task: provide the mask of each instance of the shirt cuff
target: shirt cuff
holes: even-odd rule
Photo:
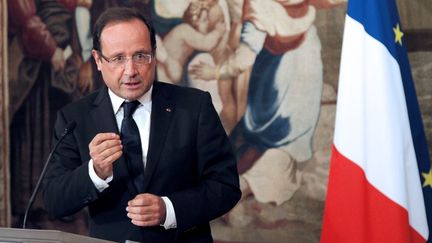
[[[89,175],[93,183],[99,192],[101,192],[107,188],[109,187],[109,185],[108,183],[112,181],[113,177],[113,175],[109,176],[106,180],[101,179],[96,173],[93,166],[93,161],[91,158],[88,164],[88,169]]]
[[[166,229],[170,229],[178,227],[177,226],[177,225],[174,208],[172,204],[172,203],[168,197],[162,196],[164,197],[161,197],[165,204],[166,212],[166,216],[164,224],[160,224]]]

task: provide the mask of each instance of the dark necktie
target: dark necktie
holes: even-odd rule
[[[142,190],[144,177],[144,171],[141,142],[139,131],[137,126],[132,116],[132,115],[141,102],[137,101],[133,101],[131,102],[123,102],[123,108],[124,116],[122,121],[121,130],[121,137],[123,148],[124,155],[127,163],[130,176],[132,177],[139,194]]]

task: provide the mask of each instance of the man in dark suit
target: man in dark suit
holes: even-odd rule
[[[114,8],[106,11],[95,24],[93,37],[94,47],[93,54],[98,69],[102,74],[106,87],[78,101],[68,105],[59,111],[55,127],[54,142],[58,141],[65,127],[73,121],[77,124],[72,134],[66,135],[48,169],[44,185],[44,202],[49,213],[56,217],[70,215],[87,206],[89,214],[90,236],[116,241],[129,240],[147,242],[212,242],[209,221],[227,213],[241,197],[235,159],[229,142],[208,93],[194,89],[154,81],[156,61],[155,56],[156,46],[155,33],[149,22],[136,10],[125,8]],[[132,102],[138,105],[129,111]]]

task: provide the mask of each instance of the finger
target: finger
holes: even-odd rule
[[[159,197],[149,193],[141,193],[143,194],[139,194],[133,199],[128,202],[128,206],[148,206],[153,204],[156,202],[157,202]]]
[[[160,225],[158,217],[148,216],[143,218],[145,219],[143,220],[131,218],[131,222],[135,225],[143,227],[150,226]]]
[[[118,134],[114,133],[99,133],[94,137],[90,143],[90,145],[95,146],[107,140],[120,139],[120,136]]]
[[[122,144],[120,139],[114,139],[112,140],[106,140],[98,145],[94,147],[94,151],[100,153],[104,153],[108,154],[112,153],[111,151],[115,152],[119,149],[122,149]]]
[[[160,211],[154,206],[146,206],[142,207],[128,207],[129,212],[128,210],[127,216],[136,224],[142,226],[155,225],[160,223],[161,221],[161,216],[162,218]]]
[[[90,146],[90,155],[93,160],[103,160],[108,157],[122,150],[124,148],[123,147],[120,140],[113,140],[109,141],[106,141],[96,146]]]
[[[110,140],[115,140],[120,139],[120,136],[118,134],[114,133],[100,133],[96,135],[94,139],[95,139],[95,141],[99,144],[103,142],[103,141]]]
[[[115,146],[117,144],[121,143],[120,136],[114,133],[110,133],[112,134],[97,134],[92,140],[89,144],[89,150],[94,153],[98,153],[107,148],[110,144],[113,146]],[[104,143],[108,141],[105,145],[99,146]],[[112,143],[109,142],[111,141]]]
[[[120,158],[123,152],[121,148],[119,149],[113,149],[108,153],[103,153],[93,158],[93,162],[95,166],[100,166],[102,167],[109,166],[113,163],[119,158]]]
[[[128,218],[131,218],[133,224],[140,226],[146,226],[159,225],[165,218],[165,205],[162,199],[158,196],[151,194],[146,193],[137,195],[134,199],[128,202],[128,206],[126,209]]]
[[[102,163],[108,166],[112,164],[120,158],[123,152],[122,151],[122,150],[119,151],[109,156],[102,161]]]
[[[144,206],[127,206],[126,209],[127,213],[133,215],[150,215],[156,213],[157,211],[156,207],[152,205],[148,205]],[[139,219],[141,219],[137,216],[133,218]]]
[[[113,169],[113,163],[122,155],[122,151],[118,151],[120,152],[115,153],[108,157],[103,160],[93,160],[93,166],[96,173],[99,177],[105,179],[109,176],[112,175]]]
[[[163,211],[165,210],[163,201],[160,197],[150,194],[139,194],[138,196],[128,202],[128,204],[127,209],[126,207],[127,212],[135,214],[150,214],[155,213],[159,214]]]

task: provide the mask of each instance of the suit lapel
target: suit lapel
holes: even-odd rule
[[[119,132],[117,124],[113,110],[112,104],[108,94],[108,89],[105,87],[100,90],[99,94],[96,98],[93,103],[93,107],[92,111],[90,115],[93,121],[94,126],[97,132],[95,133],[102,133],[111,132],[119,134]],[[124,157],[122,156],[114,163],[113,168],[113,179],[114,181],[126,179],[129,179],[129,176]]]
[[[162,88],[159,82],[155,81],[153,89],[152,100],[151,123],[150,131],[149,146],[146,165],[145,171],[144,190],[147,190],[149,183],[158,163],[161,152],[164,146],[169,126],[172,116],[175,111],[174,102],[167,90]]]
[[[98,95],[94,101],[92,111],[90,115],[91,116],[96,129],[97,133],[106,132],[112,132],[119,133],[118,129],[110,98],[109,99],[108,91],[106,87],[105,87],[100,90]]]

